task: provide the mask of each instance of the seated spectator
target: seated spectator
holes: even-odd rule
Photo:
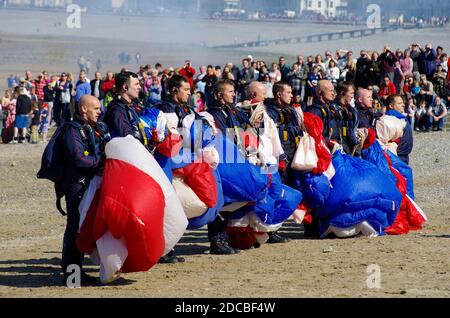
[[[427,80],[427,76],[423,74],[420,77],[420,81],[419,83],[420,87],[420,91],[417,96],[421,99],[425,99],[427,103],[427,104],[431,104],[434,94],[434,88],[433,84],[429,81]]]
[[[419,101],[419,106],[416,112],[415,117],[415,130],[418,131],[424,131],[426,130],[428,125],[427,123],[428,119],[427,114],[427,105],[426,101],[422,99],[422,100]]]
[[[435,131],[442,131],[445,122],[445,118],[448,114],[447,109],[443,103],[442,104],[442,99],[438,96],[436,96],[434,101],[430,107],[429,108],[427,113],[428,119],[428,124],[427,131],[430,131],[430,127],[431,128]]]
[[[389,96],[397,94],[396,88],[394,84],[391,80],[389,76],[385,75],[387,76],[384,76],[383,82],[381,85],[379,93],[380,98],[383,104],[385,104]]]

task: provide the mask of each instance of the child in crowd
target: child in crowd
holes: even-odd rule
[[[407,102],[406,111],[409,124],[410,123],[412,130],[414,130],[415,124],[415,118],[417,110],[417,107],[414,100],[411,96],[408,96],[407,98]]]
[[[428,117],[427,119],[427,104],[425,99],[421,99],[419,103],[419,107],[416,111],[416,118],[415,123],[416,121],[416,126],[415,130],[417,131],[426,130]]]
[[[48,123],[49,115],[48,104],[46,103],[44,103],[41,110],[40,115],[40,122],[38,134],[43,136],[43,142],[45,143],[47,142],[47,138],[49,127],[49,121]]]
[[[31,143],[33,144],[37,144],[39,141],[39,137],[38,130],[40,122],[40,114],[39,109],[37,104],[33,103],[32,106],[31,125]]]
[[[307,88],[307,94],[308,98],[307,101],[307,105],[309,106],[313,104],[314,97],[316,94],[316,88],[318,84],[318,83],[321,79],[321,77],[319,73],[319,68],[316,64],[313,68],[312,72],[308,75]]]

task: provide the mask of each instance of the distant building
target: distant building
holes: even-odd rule
[[[21,7],[28,7],[49,8],[64,8],[73,3],[73,0],[6,0],[6,6],[9,6],[14,7],[12,6]]]
[[[330,18],[343,16],[347,16],[347,2],[340,0],[300,0],[299,7],[298,11],[300,15],[307,12],[316,13]]]

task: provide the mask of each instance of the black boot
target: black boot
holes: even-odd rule
[[[228,240],[226,233],[221,233],[215,237],[214,236],[211,240],[210,247],[210,254],[217,255],[227,255],[240,253],[240,250],[234,248],[229,245]]]
[[[171,250],[168,254],[164,256],[159,259],[158,263],[163,264],[170,264],[186,262],[184,261],[186,260],[182,257],[177,257],[174,250]]]
[[[269,235],[269,239],[268,239],[267,243],[272,244],[286,243],[290,241],[291,240],[286,237],[284,237],[280,235],[276,232],[269,232],[268,235]]]

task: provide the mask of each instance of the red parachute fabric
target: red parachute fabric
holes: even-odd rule
[[[157,149],[159,153],[168,158],[172,158],[176,156],[180,151],[182,147],[182,137],[179,135],[169,134],[169,136],[161,143],[157,145]]]
[[[216,180],[212,170],[208,163],[204,162],[192,163],[183,168],[177,169],[173,171],[173,175],[179,177],[183,178],[185,183],[191,188],[203,203],[205,203],[208,208],[212,208],[216,206],[218,199],[218,193]]]
[[[128,254],[122,270],[123,273],[147,271],[158,262],[159,258],[164,254],[165,242],[163,230],[165,201],[161,187],[152,177],[134,166],[123,161],[109,158],[106,162],[98,207],[93,229],[95,242],[99,239],[109,230],[115,239],[125,238]]]
[[[328,170],[332,161],[331,154],[326,144],[326,142],[322,134],[323,130],[323,123],[321,119],[317,116],[311,113],[304,113],[304,125],[308,134],[314,138],[315,142],[316,153],[318,157],[318,161],[317,166],[312,172],[312,174],[319,175]]]
[[[81,227],[76,240],[76,244],[80,252],[90,255],[92,254],[95,246],[96,246],[96,242],[93,231],[95,220],[97,213],[98,206],[100,199],[100,195],[101,191],[98,189],[95,195],[88,210],[86,217]]]
[[[422,229],[422,225],[426,222],[425,218],[421,214],[411,200],[406,194],[407,184],[405,177],[398,171],[392,166],[392,162],[390,158],[384,150],[383,153],[389,165],[391,171],[395,176],[397,180],[397,187],[402,194],[403,198],[400,209],[394,224],[386,229],[385,232],[390,235],[397,235],[406,234],[413,230],[418,230]]]
[[[256,235],[261,234],[265,234],[263,233],[256,232],[249,226],[247,227],[227,227],[227,232],[229,244],[234,248],[237,248],[242,250],[246,250],[252,248],[257,242]]]

